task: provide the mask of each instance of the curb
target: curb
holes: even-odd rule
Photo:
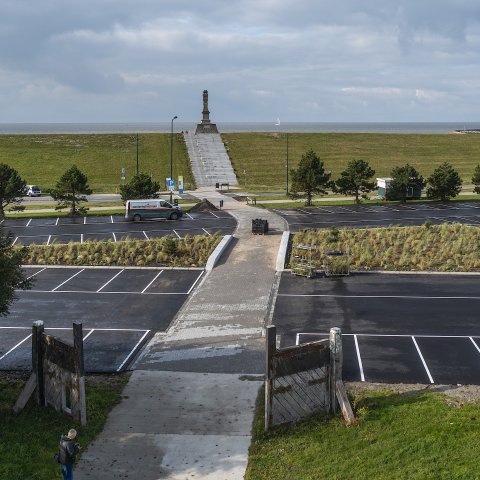
[[[209,272],[213,269],[233,238],[233,235],[225,235],[221,242],[217,246],[208,259],[205,267],[205,271]]]
[[[282,237],[280,245],[277,256],[276,265],[276,272],[280,272],[284,271],[287,252],[289,239],[290,237],[290,232],[288,231],[284,231],[282,235]]]

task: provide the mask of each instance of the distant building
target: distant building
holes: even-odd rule
[[[384,177],[382,178],[376,178],[377,184],[377,192],[380,197],[385,197],[388,189],[393,179],[389,177]],[[406,197],[412,199],[421,197],[421,188],[414,186],[407,187],[407,192]]]

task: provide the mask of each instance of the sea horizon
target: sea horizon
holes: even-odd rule
[[[308,133],[406,133],[433,134],[449,133],[458,130],[467,130],[480,129],[480,121],[478,122],[287,122],[278,124],[274,122],[215,122],[220,133],[249,132]],[[0,123],[0,135],[25,134],[63,134],[150,133],[169,133],[171,129],[171,122],[161,122],[101,123],[85,122],[83,123]],[[173,124],[174,132],[189,131],[194,131],[197,123],[177,121]]]

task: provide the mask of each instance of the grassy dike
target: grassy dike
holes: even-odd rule
[[[60,435],[67,432],[71,428],[76,428],[78,432],[78,440],[84,449],[102,431],[110,411],[121,399],[121,394],[130,374],[108,375],[94,375],[86,377],[87,416],[88,424],[85,428],[74,424],[69,416],[55,412],[52,408],[41,408],[31,399],[23,411],[17,415],[13,413],[12,408],[28,377],[28,374],[0,372],[0,480],[46,480],[61,479],[60,466],[52,460],[52,456],[58,449]]]
[[[126,169],[126,181],[130,181],[136,170],[136,140],[134,134],[32,134],[30,135],[0,135],[0,163],[5,163],[15,168],[28,184],[38,184],[44,192],[53,187],[63,172],[75,164],[88,178],[90,186],[95,193],[116,193],[120,184],[122,167]],[[170,176],[170,133],[147,133],[139,135],[139,171],[150,174],[163,185],[164,179]],[[176,178],[183,174],[185,189],[193,189],[195,184],[189,161],[187,149],[182,134],[175,134],[173,146],[173,171]]]
[[[465,184],[470,184],[475,167],[480,161],[480,135],[446,134],[388,134],[366,133],[288,133],[289,167],[295,169],[303,153],[312,148],[324,162],[326,170],[332,171],[333,178],[337,178],[351,159],[362,159],[368,161],[378,177],[389,176],[393,167],[403,165],[408,162],[416,168],[424,177],[428,177],[437,166],[446,161],[451,163],[458,171]],[[250,191],[273,190],[280,191],[285,189],[285,179],[286,139],[284,133],[225,133],[222,137],[233,165],[240,186]]]

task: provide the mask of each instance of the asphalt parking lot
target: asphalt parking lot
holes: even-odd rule
[[[359,381],[401,383],[480,384],[480,275],[471,275],[358,274],[347,277],[307,279],[283,272],[275,305],[272,324],[277,325],[277,333],[282,335],[282,346],[302,343],[327,337],[331,327],[341,327],[344,350],[344,380]]]
[[[13,304],[7,317],[0,317],[0,370],[22,370],[31,368],[31,328],[34,320],[43,320],[46,332],[72,342],[72,322],[83,323],[85,363],[86,372],[108,372],[126,370],[145,342],[155,333],[165,331],[193,289],[202,279],[204,271],[200,269],[182,270],[166,270],[159,268],[102,268],[82,267],[54,268],[26,267],[27,275],[36,281],[31,291],[17,291],[18,300]]]
[[[480,202],[458,202],[444,203],[429,203],[388,204],[337,206],[322,206],[291,209],[271,209],[276,213],[282,216],[287,221],[290,230],[294,232],[306,228],[328,228],[333,226],[342,227],[379,227],[391,225],[419,225],[424,223],[427,218],[434,224],[449,222],[455,222],[472,225],[480,226]]]
[[[77,217],[73,218],[65,217],[7,219],[0,221],[5,231],[13,234],[15,244],[43,244],[77,242],[84,242],[90,240],[104,240],[119,241],[127,238],[134,239],[149,239],[172,235],[179,238],[189,235],[212,235],[218,232],[224,235],[233,233],[236,227],[236,220],[226,212],[220,211],[203,213],[185,213],[181,219],[174,221],[167,220],[134,222],[128,222],[122,215]]]

